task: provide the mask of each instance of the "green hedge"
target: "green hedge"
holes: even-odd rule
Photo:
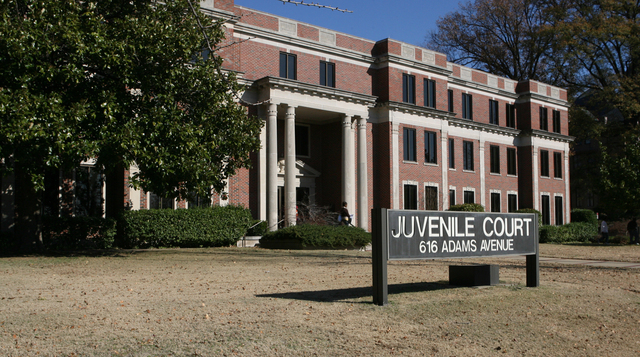
[[[468,203],[464,204],[462,204],[454,205],[449,208],[449,211],[454,211],[473,212],[485,212],[485,210],[483,206],[482,205],[473,203],[474,204]]]
[[[368,245],[371,241],[371,234],[367,232],[363,229],[351,226],[325,226],[317,225],[303,224],[285,228],[264,234],[260,240],[261,246],[264,242],[271,241],[283,241],[292,240],[299,241],[303,247],[314,247],[318,248],[323,247],[331,248],[348,247],[360,247]]]
[[[46,250],[59,250],[64,251],[73,250],[96,249],[109,249],[113,247],[116,234],[116,221],[112,219],[108,219],[97,217],[43,217],[42,228],[42,233],[43,245]]]
[[[586,209],[573,209],[571,212],[571,222],[584,222],[592,224],[594,227],[598,227],[598,220],[596,214],[592,210]]]
[[[171,210],[167,209],[151,210],[129,211],[124,212],[120,219],[118,245],[123,248],[176,247],[208,247],[233,245],[246,233],[253,220],[249,210],[238,206],[229,206],[221,207],[217,206],[210,208],[185,209]]]
[[[249,236],[263,236],[267,231],[267,221],[256,220],[252,222],[250,227],[247,231],[246,235]]]
[[[561,226],[542,226],[540,229],[540,243],[556,243],[579,242],[587,242],[589,241],[598,235],[597,228],[590,223],[582,222],[574,222]]]
[[[533,213],[537,214],[538,220],[538,226],[540,229],[543,225],[542,224],[542,217],[541,212],[535,209],[531,208],[522,208],[524,209],[519,209],[514,212],[515,213]]]

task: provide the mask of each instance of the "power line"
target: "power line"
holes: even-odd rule
[[[283,4],[287,3],[291,3],[297,5],[314,6],[314,7],[330,9],[331,10],[339,11],[345,13],[351,13],[354,12],[346,9],[338,9],[340,8],[324,5],[317,3],[305,3],[304,0],[299,1],[289,0],[278,0],[284,3]]]

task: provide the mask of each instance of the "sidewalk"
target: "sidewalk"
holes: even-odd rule
[[[570,259],[558,258],[540,257],[539,259],[540,263],[554,263],[572,265],[582,265],[602,267],[617,268],[640,268],[640,262],[625,262],[609,261],[587,260]]]

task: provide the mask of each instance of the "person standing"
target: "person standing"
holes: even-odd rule
[[[629,233],[630,239],[629,244],[633,244],[635,243],[636,245],[640,244],[639,234],[638,229],[638,227],[635,216],[629,222],[627,226],[627,229]]]
[[[603,216],[603,220],[601,222],[600,226],[601,240],[604,240],[604,244],[608,244],[609,235],[608,226]]]

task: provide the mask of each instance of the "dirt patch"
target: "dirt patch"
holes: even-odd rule
[[[197,355],[208,356],[230,355],[259,356],[353,355],[358,356],[387,355],[479,356],[512,355],[630,356],[640,354],[640,269],[629,269],[541,264],[540,288],[525,288],[524,259],[449,260],[390,262],[389,267],[389,305],[381,308],[371,303],[371,252],[343,251],[273,251],[255,248],[223,248],[219,249],[187,249],[120,252],[100,257],[36,257],[0,259],[0,355],[13,356]],[[449,265],[473,262],[500,264],[500,285],[486,288],[459,288],[447,285]],[[614,247],[574,247],[542,245],[543,255],[556,254],[565,258],[608,259],[618,253],[631,261],[640,261],[640,248],[636,246]]]

